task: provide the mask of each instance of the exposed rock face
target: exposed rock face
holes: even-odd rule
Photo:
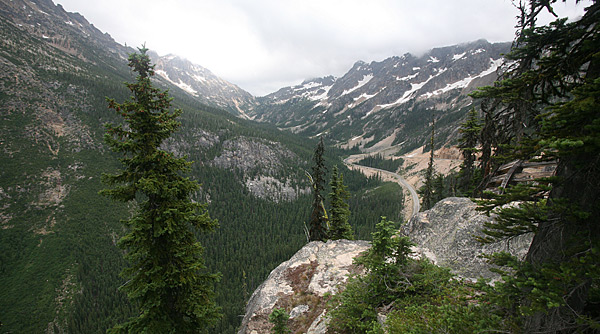
[[[288,159],[297,159],[296,155],[292,152],[288,150],[279,143],[262,140],[258,138],[239,137],[232,140],[227,140],[223,142],[223,150],[220,156],[214,159],[213,164],[216,166],[227,169],[238,169],[246,173],[255,170],[260,169],[262,174],[271,175],[278,171],[283,165],[283,160]]]
[[[299,194],[305,194],[310,192],[310,188],[307,187],[301,188],[297,185],[293,186],[290,179],[287,179],[283,182],[276,178],[269,176],[258,175],[260,176],[245,180],[245,184],[250,193],[257,197],[265,199],[269,199],[276,202],[285,201],[291,201],[297,198]]]
[[[507,251],[522,258],[527,252],[531,241],[532,235],[525,235],[507,242],[501,242],[483,246],[472,237],[479,234],[484,222],[492,222],[493,218],[475,210],[476,204],[469,199],[452,197],[438,202],[432,209],[418,214],[402,227],[402,232],[417,244],[416,250],[418,254],[425,255],[437,265],[449,268],[457,275],[472,280],[482,277],[494,279],[496,275],[488,270],[489,265],[479,255],[483,253],[492,253],[502,251]]]
[[[335,294],[347,280],[347,276],[352,273],[360,273],[360,269],[352,265],[353,258],[368,249],[370,245],[365,241],[355,241],[339,240],[325,243],[316,241],[306,245],[291,258],[274,269],[264,283],[258,287],[249,300],[239,334],[254,334],[269,333],[272,326],[268,321],[269,314],[276,308],[284,307],[290,314],[289,328],[295,333],[326,333],[328,321],[324,311],[326,300],[323,296],[327,293]],[[488,269],[488,264],[478,255],[506,250],[515,255],[524,256],[531,242],[530,236],[513,239],[510,244],[503,243],[481,246],[472,236],[478,234],[484,223],[494,219],[476,211],[476,204],[466,198],[446,198],[438,203],[430,210],[420,213],[401,229],[400,233],[408,235],[417,245],[414,249],[418,256],[426,256],[440,266],[448,267],[458,276],[474,280],[480,277],[497,278]]]
[[[271,200],[275,202],[293,200],[300,194],[307,193],[311,190],[307,187],[301,188],[293,179],[293,175],[299,171],[289,166],[297,166],[300,159],[296,154],[284,147],[281,143],[246,137],[238,137],[224,142],[221,154],[212,161],[212,165],[226,169],[240,171],[243,175],[245,185],[251,194],[257,197]]]
[[[311,242],[298,251],[291,259],[283,263],[273,270],[265,282],[258,287],[249,300],[239,333],[255,334],[268,333],[272,325],[268,320],[268,316],[275,308],[284,307],[291,315],[290,328],[298,333],[323,333],[326,326],[323,314],[326,300],[322,297],[327,293],[333,294],[337,292],[338,285],[345,283],[350,273],[356,272],[357,268],[351,264],[354,257],[369,248],[369,243],[365,241],[336,240],[325,243],[318,241]]]

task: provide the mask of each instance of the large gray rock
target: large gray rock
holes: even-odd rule
[[[417,245],[414,250],[419,254],[427,257],[439,266],[450,268],[452,272],[458,276],[473,280],[481,277],[496,279],[497,275],[489,271],[489,266],[480,255],[484,253],[488,254],[501,251],[506,251],[520,257],[524,257],[531,243],[532,235],[525,235],[508,241],[482,245],[474,239],[474,235],[480,235],[484,223],[494,220],[493,218],[475,210],[476,204],[467,198],[450,197],[438,202],[432,209],[418,214],[401,228],[401,232],[409,237]]]
[[[339,240],[324,242],[311,242],[298,251],[291,259],[283,263],[273,270],[265,282],[257,288],[249,300],[239,334],[256,334],[269,333],[272,326],[268,321],[269,314],[276,308],[284,307],[290,314],[289,326],[295,333],[326,334],[328,320],[326,316],[325,306],[327,300],[324,295],[337,293],[346,282],[349,274],[360,273],[360,269],[352,265],[353,258],[368,249],[371,245],[366,241]],[[531,236],[525,236],[505,242],[482,246],[472,236],[479,234],[484,223],[494,219],[475,210],[476,204],[466,198],[446,198],[438,203],[430,210],[420,213],[398,231],[409,236],[416,245],[413,249],[418,257],[425,256],[438,265],[450,268],[453,273],[461,277],[474,280],[480,277],[496,279],[496,275],[489,271],[489,265],[478,255],[506,250],[517,256],[525,256],[531,241]]]
[[[256,289],[249,300],[239,334],[250,334],[269,333],[272,326],[268,321],[269,314],[276,308],[284,307],[291,315],[290,328],[299,333],[324,333],[326,317],[323,316],[326,302],[325,294],[335,294],[338,290],[338,286],[346,282],[349,274],[356,272],[357,268],[352,264],[353,258],[370,247],[368,241],[359,241],[337,240],[324,243],[317,241],[310,242],[301,249],[289,260],[281,264],[271,272],[267,279]]]

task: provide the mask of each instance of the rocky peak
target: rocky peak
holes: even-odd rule
[[[473,100],[467,95],[478,87],[492,83],[496,77],[496,71],[503,61],[502,54],[509,51],[510,43],[490,43],[484,40],[469,43],[433,49],[420,56],[407,54],[369,63],[358,60],[344,76],[331,81],[312,80],[301,85],[283,88],[274,93],[258,99],[260,103],[250,114],[258,120],[273,123],[283,128],[308,135],[317,135],[325,132],[341,143],[356,137],[368,138],[377,133],[372,140],[382,139],[395,133],[397,128],[408,122],[414,122],[415,113],[433,110],[439,115],[449,115],[466,110]],[[396,138],[395,142],[408,142],[412,141],[408,138]],[[423,117],[418,125],[422,125],[428,117]],[[407,131],[400,131],[401,136]],[[454,115],[455,120],[461,118]]]
[[[215,75],[211,71],[184,58],[176,55],[171,54],[164,56],[160,56],[155,52],[150,53],[152,61],[155,65],[156,74],[165,80],[187,92],[204,103],[210,105],[225,109],[237,115],[247,118],[245,111],[252,109],[255,103],[254,97],[249,93],[237,86]]]

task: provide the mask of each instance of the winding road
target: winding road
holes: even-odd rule
[[[376,168],[358,165],[353,162],[365,156],[362,154],[357,155],[353,155],[343,160],[348,165],[356,168],[364,172],[369,171],[386,175],[394,179],[406,190],[410,193],[410,200],[412,203],[412,210],[408,218],[414,217],[420,210],[420,201],[416,191],[411,184],[408,183],[403,177],[396,173]]]

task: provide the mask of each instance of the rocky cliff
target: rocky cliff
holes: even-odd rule
[[[492,279],[497,278],[495,274],[488,270],[488,264],[479,255],[483,253],[489,254],[495,252],[506,251],[518,256],[522,257],[526,254],[531,242],[532,235],[525,235],[507,242],[499,242],[494,244],[482,245],[472,237],[478,235],[484,223],[492,221],[494,217],[489,217],[475,210],[476,204],[467,198],[450,197],[438,202],[432,209],[418,214],[402,227],[400,232],[408,236],[417,245],[414,249],[417,255],[425,256],[437,265],[450,268],[453,273],[460,277],[475,280],[480,277]]]
[[[324,322],[325,294],[335,294],[338,287],[346,281],[349,274],[356,273],[358,269],[352,264],[354,257],[369,248],[369,243],[365,241],[336,240],[325,243],[318,241],[310,242],[296,253],[291,259],[283,263],[273,270],[265,281],[255,291],[249,300],[239,333],[257,334],[262,333],[268,333],[272,325],[268,321],[269,314],[276,308],[284,307],[290,314],[291,322],[290,328],[298,333],[324,333],[326,327]]]
[[[369,243],[365,241],[338,240],[325,242],[311,242],[298,251],[291,259],[283,263],[273,270],[264,283],[258,287],[249,300],[239,334],[251,334],[268,333],[272,325],[268,321],[269,314],[276,308],[285,308],[290,314],[289,328],[295,333],[325,333],[327,329],[327,319],[325,315],[326,296],[341,290],[349,275],[360,273],[361,269],[352,264],[353,258],[369,248]],[[398,233],[408,235],[416,245],[413,249],[416,256],[425,256],[438,265],[450,268],[453,273],[460,277],[474,280],[479,277],[496,278],[488,269],[488,265],[478,256],[482,253],[489,253],[506,250],[516,255],[524,255],[531,241],[530,237],[525,236],[507,243],[482,246],[471,237],[478,233],[484,223],[493,219],[482,214],[475,210],[476,204],[466,198],[446,198],[438,203],[430,210],[418,214],[407,224],[402,227]]]

